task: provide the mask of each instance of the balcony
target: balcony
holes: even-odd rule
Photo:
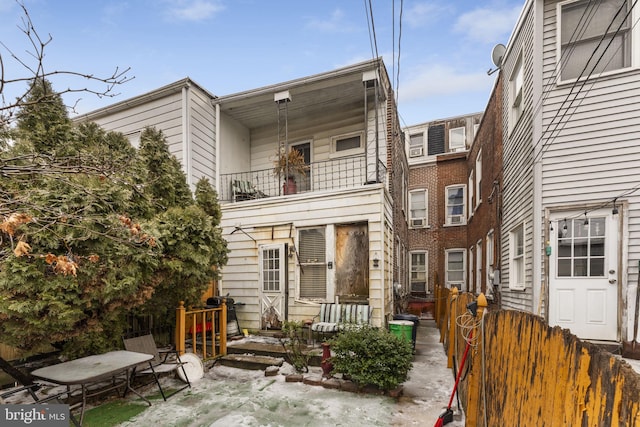
[[[386,166],[378,159],[378,169],[377,180],[368,183],[366,157],[362,155],[311,163],[305,177],[299,174],[292,174],[293,182],[291,180],[285,181],[285,177],[274,175],[273,169],[267,169],[221,175],[219,201],[224,202],[235,202],[304,193],[345,189],[359,187],[372,182],[381,183],[386,182]],[[372,170],[368,175],[376,175]]]

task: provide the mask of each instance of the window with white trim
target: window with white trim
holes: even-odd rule
[[[445,279],[446,287],[451,288],[455,286],[461,289],[464,287],[465,277],[465,249],[449,249],[445,251],[445,266],[446,264]]]
[[[456,127],[458,128],[453,128],[449,130],[449,149],[452,151],[460,149],[466,149],[465,138],[465,127]]]
[[[280,292],[282,283],[284,278],[284,262],[282,259],[284,245],[268,245],[261,247],[261,272],[262,292]]]
[[[424,152],[424,134],[422,132],[414,134],[411,134],[409,138],[409,157],[418,157],[423,156]]]
[[[327,295],[326,239],[324,226],[315,228],[300,229],[298,234],[299,252],[298,260],[300,267],[300,298],[305,299],[324,300]]]
[[[475,252],[474,247],[473,245],[469,247],[468,252],[469,256],[468,257],[469,264],[468,265],[468,278],[467,282],[469,286],[469,290],[471,290],[471,286],[473,285],[474,281],[474,266]],[[468,289],[463,289],[466,290]]]
[[[466,185],[455,185],[446,187],[445,191],[446,193],[446,225],[458,225],[466,223],[465,187]]]
[[[479,293],[482,289],[482,273],[483,269],[482,256],[482,240],[478,240],[476,244],[476,263],[475,286],[475,291]]]
[[[418,293],[427,292],[427,253],[423,251],[419,252],[411,252],[410,267],[410,274],[411,292],[416,292]]]
[[[509,281],[509,289],[521,290],[525,289],[525,257],[524,234],[524,224],[520,224],[510,232],[509,241],[509,258],[510,262]]]
[[[492,284],[494,268],[494,234],[493,229],[487,233],[485,246],[486,250],[486,263],[487,281]]]
[[[427,214],[428,210],[427,201],[427,190],[423,189],[418,190],[413,190],[409,192],[410,214],[410,227],[414,228],[427,227]]]
[[[474,172],[475,171],[471,170],[469,175],[467,188],[469,188],[468,193],[469,219],[473,214],[475,205],[474,202],[474,191],[475,187],[474,180]]]
[[[511,117],[510,124],[510,129],[513,129],[516,123],[520,117],[523,111],[523,56],[522,51],[519,54],[509,80],[509,90],[510,112]]]
[[[482,200],[481,194],[482,172],[482,150],[479,150],[477,157],[476,155],[475,168],[475,206],[478,207]]]
[[[357,133],[353,134],[339,136],[332,138],[332,152],[339,155],[346,155],[359,154],[364,152],[362,133]]]
[[[561,70],[560,80],[564,81],[606,72],[624,69],[632,66],[632,29],[631,25],[632,17],[628,12],[632,6],[630,0],[602,0],[595,2],[588,0],[575,1],[560,3],[558,9],[559,22],[557,27],[560,33],[558,37],[558,56],[560,63],[556,68]]]

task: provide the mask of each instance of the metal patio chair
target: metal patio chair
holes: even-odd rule
[[[180,359],[179,353],[173,349],[159,349],[156,345],[154,338],[150,333],[142,336],[124,339],[124,346],[127,351],[149,354],[155,357],[146,364],[142,364],[134,371],[133,375],[137,376],[150,375],[152,376],[164,400],[185,389],[192,386],[184,368],[184,364]],[[172,372],[181,369],[186,385],[176,390],[169,394],[166,394],[160,383],[158,374]],[[144,385],[150,384],[154,381],[150,381]]]

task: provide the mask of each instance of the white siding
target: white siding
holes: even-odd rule
[[[583,87],[580,82],[572,91],[572,84],[552,85],[544,104],[543,115],[544,148],[543,163],[543,206],[554,207],[565,205],[610,205],[613,209],[612,200],[618,196],[618,207],[624,202],[628,202],[628,211],[619,209],[623,219],[623,229],[628,227],[628,240],[623,240],[622,266],[627,268],[622,275],[622,303],[633,309],[633,299],[629,302],[628,294],[635,296],[635,286],[630,289],[626,285],[637,282],[637,261],[640,257],[640,171],[640,120],[640,71],[631,70],[587,81]],[[544,82],[553,78],[556,61],[556,1],[548,1],[545,7],[544,65]],[[622,340],[631,340],[630,332],[633,321],[632,316],[627,316],[626,307],[623,311],[623,331],[630,331]],[[566,112],[567,105],[572,107]]]
[[[216,185],[215,176],[216,153],[215,138],[216,131],[215,126],[215,110],[211,103],[208,95],[198,90],[192,86],[191,91],[189,111],[190,117],[191,154],[192,158],[191,166],[192,180],[194,186],[201,177],[208,178],[214,189]]]
[[[533,10],[529,9],[521,22],[522,26],[510,42],[502,67],[504,89],[503,112],[503,179],[505,184],[503,191],[503,221],[501,237],[501,292],[502,304],[504,308],[532,311],[533,307],[532,294],[532,252],[533,238],[532,234],[533,210],[533,181],[532,126],[533,100],[532,101],[533,39],[534,17]],[[525,243],[525,290],[509,290],[509,253],[510,247],[509,232],[524,222],[525,226],[524,235]],[[516,124],[510,124],[511,105],[509,101],[510,85],[510,77],[519,56],[522,51],[523,65],[523,112]]]
[[[371,185],[363,189],[343,191],[324,195],[305,194],[257,200],[249,206],[242,204],[226,204],[222,206],[222,219],[223,237],[227,240],[230,251],[228,264],[223,268],[220,286],[221,294],[228,294],[236,300],[247,304],[237,310],[239,321],[243,328],[257,329],[261,326],[258,295],[259,285],[258,246],[262,244],[297,243],[297,230],[301,227],[322,226],[353,223],[368,223],[370,261],[376,254],[381,261],[380,268],[370,267],[370,303],[374,308],[374,325],[382,326],[390,306],[386,298],[389,293],[383,272],[385,260],[392,256],[389,252],[388,243],[390,228],[386,226],[390,216],[389,202],[381,185]],[[296,264],[289,258],[289,320],[302,320],[318,315],[319,304],[296,300]],[[244,231],[234,231],[238,226]]]

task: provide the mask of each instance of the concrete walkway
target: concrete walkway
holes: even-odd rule
[[[355,393],[306,384],[285,382],[285,370],[273,377],[266,377],[263,371],[251,371],[216,365],[188,391],[179,393],[166,402],[156,401],[142,413],[120,426],[297,426],[433,426],[448,404],[454,382],[453,372],[446,368],[446,356],[433,320],[422,319],[417,332],[416,352],[409,380],[404,383],[403,395],[399,398]],[[447,425],[454,427],[464,426],[463,416],[457,412],[457,406],[454,398],[453,408],[456,414],[453,422]]]

